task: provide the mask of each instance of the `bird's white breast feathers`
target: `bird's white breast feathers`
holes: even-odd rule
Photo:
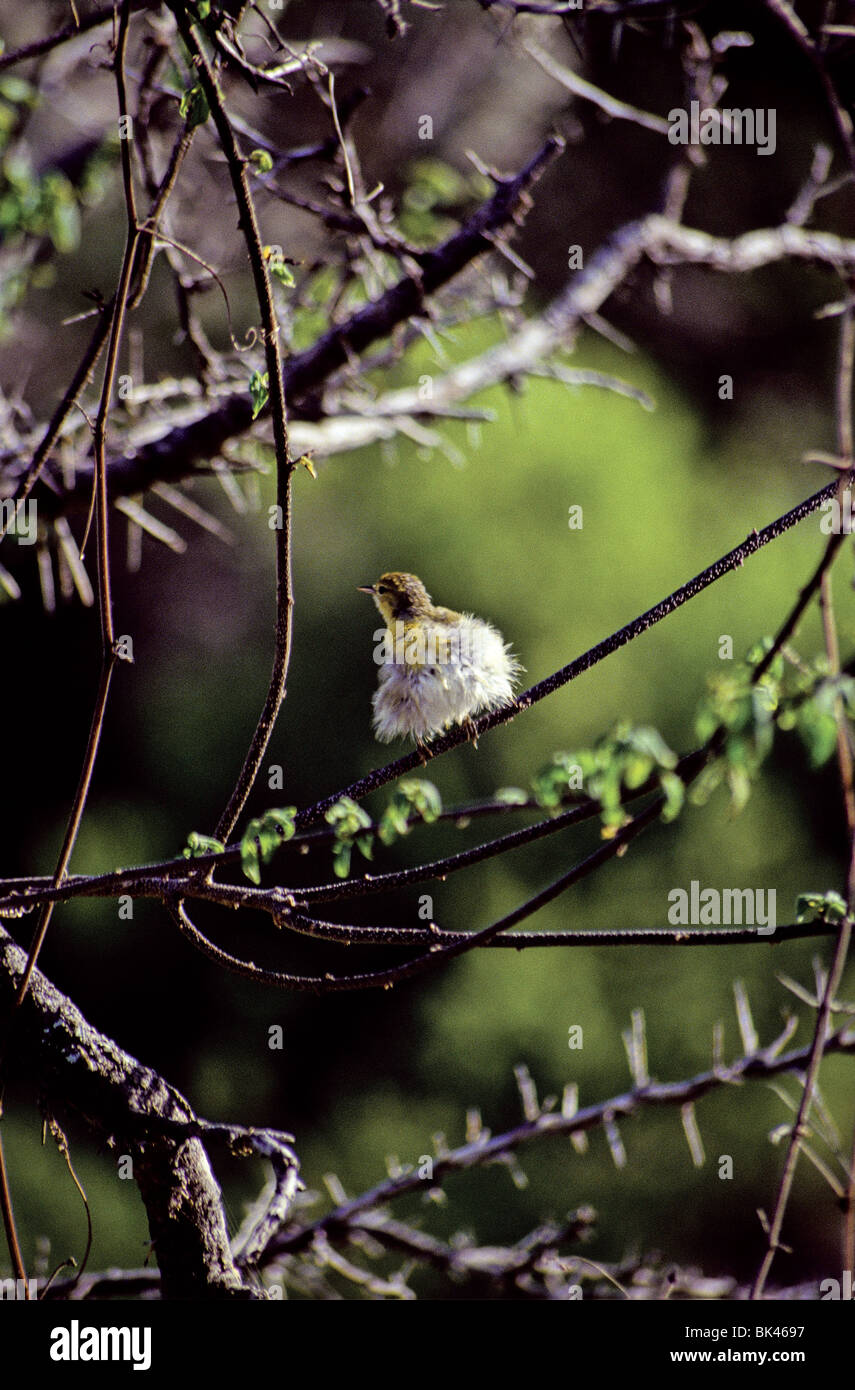
[[[499,632],[488,623],[466,614],[454,624],[426,621],[420,624],[415,645],[411,627],[404,642],[394,643],[394,659],[386,661],[379,670],[378,687],[373,698],[375,737],[385,742],[408,734],[419,740],[472,716],[504,704],[512,698],[516,677],[522,668]]]

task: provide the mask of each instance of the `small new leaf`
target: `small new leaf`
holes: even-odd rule
[[[224,843],[217,839],[203,835],[195,831],[189,833],[186,847],[182,851],[183,858],[195,858],[210,854],[222,853],[225,848]]]
[[[335,835],[332,851],[334,873],[339,877],[347,877],[349,872],[353,844],[355,843],[366,858],[371,858],[373,843],[373,825],[370,817],[355,801],[348,797],[343,797],[325,812],[325,820],[333,828]]]
[[[495,800],[503,804],[510,805],[525,805],[529,800],[529,795],[523,789],[516,787],[506,787],[498,790],[495,794]]]
[[[241,866],[246,877],[257,886],[261,884],[261,876],[258,845],[246,835],[241,842]]]
[[[675,772],[662,772],[660,776],[660,785],[665,796],[665,806],[662,813],[662,820],[666,823],[675,820],[684,806],[686,789],[684,782]]]
[[[796,922],[808,924],[819,921],[835,924],[841,921],[846,914],[846,903],[842,896],[833,890],[829,890],[825,894],[807,893],[799,895],[796,902]]]
[[[287,260],[284,256],[281,247],[270,245],[262,247],[262,254],[267,263],[269,272],[286,288],[294,287],[296,282]],[[263,151],[255,151],[254,154],[263,154]]]
[[[273,159],[269,151],[261,148],[253,149],[249,157],[250,161],[256,170],[261,174],[265,174],[271,171],[273,167]]]
[[[255,371],[250,378],[249,389],[253,408],[252,419],[256,418],[267,403],[269,396],[269,379],[268,374]]]
[[[180,113],[187,123],[189,129],[205,123],[210,113],[208,102],[201,85],[196,84],[183,93],[180,102]]]
[[[250,820],[241,842],[241,862],[244,873],[254,884],[260,884],[260,864],[268,862],[283,841],[291,838],[295,832],[296,806],[268,810],[262,817]]]
[[[342,842],[336,842],[333,847],[333,865],[335,876],[346,879],[349,873],[351,856],[351,844]]]
[[[411,817],[418,817],[428,824],[435,821],[442,811],[441,797],[436,787],[426,780],[406,778],[401,780],[395,793],[382,815],[378,830],[379,837],[384,844],[390,844],[398,837],[409,833]]]
[[[286,288],[291,288],[295,286],[296,282],[293,273],[285,260],[280,257],[271,260],[270,267],[270,273]]]

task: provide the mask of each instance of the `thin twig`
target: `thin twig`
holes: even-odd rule
[[[75,404],[80,393],[90,379],[110,332],[114,303],[99,307],[99,316],[91,339],[68,387],[58,405],[36,449],[26,474],[14,492],[13,499],[17,503],[26,499],[38,480],[50,452],[70,411]],[[0,541],[4,539],[9,523],[0,528]]]
[[[437,967],[444,962],[486,944],[553,901],[571,886],[617,855],[640,833],[660,815],[665,805],[665,797],[659,797],[621,828],[612,839],[601,845],[584,860],[508,914],[480,930],[446,945],[440,944],[442,937],[437,938],[427,953],[391,969],[341,976],[305,976],[265,969],[228,953],[210,941],[189,918],[181,901],[165,900],[182,934],[206,956],[236,974],[279,988],[322,993],[370,988],[387,988]]]
[[[247,247],[261,319],[276,460],[276,497],[278,525],[274,528],[277,573],[276,586],[275,648],[268,692],[237,783],[214,831],[218,839],[226,840],[236,824],[254,784],[284,698],[291,651],[293,600],[291,565],[291,481],[293,465],[289,458],[287,411],[279,343],[279,331],[262,243],[246,170],[246,163],[238,148],[218,84],[187,10],[178,0],[169,0],[180,31],[198,73],[228,168],[239,211],[239,223]]]
[[[42,38],[0,55],[0,72],[18,63],[39,57],[60,45],[92,29],[114,21],[116,10],[115,3],[109,3],[98,8]],[[130,9],[134,11],[159,8],[159,0],[130,0]]]
[[[788,0],[764,0],[766,7],[785,27],[813,69],[825,93],[827,104],[851,170],[855,173],[855,149],[851,117],[840,99],[826,64],[808,30]]]

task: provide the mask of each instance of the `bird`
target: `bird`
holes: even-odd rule
[[[373,730],[379,742],[387,742],[410,735],[422,753],[428,739],[458,723],[474,733],[471,717],[513,701],[517,678],[524,669],[496,627],[472,614],[434,605],[422,581],[415,574],[395,571],[384,573],[375,584],[357,586],[359,591],[371,595],[386,625],[375,633],[374,659],[379,664],[378,686],[373,696]]]

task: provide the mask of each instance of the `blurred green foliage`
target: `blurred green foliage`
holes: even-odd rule
[[[80,242],[82,209],[101,199],[115,168],[115,138],[107,138],[89,154],[76,185],[60,168],[36,168],[27,144],[16,139],[27,116],[42,100],[36,88],[24,79],[12,74],[0,74],[0,243],[12,249],[25,247],[28,238],[36,239],[29,252],[4,265],[0,283],[0,337],[9,337],[14,328],[10,315],[30,289],[51,286],[58,270],[47,256],[38,254],[37,240],[44,239],[52,251],[65,256],[76,250]]]

